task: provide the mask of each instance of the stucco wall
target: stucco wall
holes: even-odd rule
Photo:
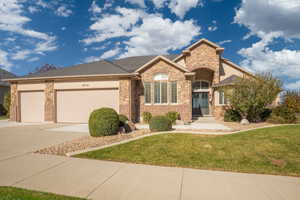
[[[237,69],[226,63],[222,62],[221,66],[220,75],[220,79],[221,81],[233,75],[240,76],[238,77],[243,77],[244,75],[244,73]]]

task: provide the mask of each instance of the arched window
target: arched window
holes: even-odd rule
[[[154,81],[161,81],[166,80],[164,81],[168,80],[168,75],[167,74],[159,73],[161,74],[156,74],[154,77]]]

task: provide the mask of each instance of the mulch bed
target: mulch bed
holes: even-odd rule
[[[83,150],[88,148],[99,147],[106,145],[107,145],[125,140],[137,137],[143,135],[148,134],[151,132],[148,130],[137,130],[130,133],[123,134],[119,134],[111,136],[96,137],[86,136],[82,137],[56,145],[41,149],[35,152],[36,153],[46,154],[61,155],[65,156],[67,152],[68,153],[76,151]]]

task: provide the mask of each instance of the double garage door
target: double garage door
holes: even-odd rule
[[[56,92],[56,122],[82,123],[87,123],[89,118],[90,113],[94,110],[103,107],[109,107],[115,109],[118,113],[119,107],[119,89],[96,89],[94,90],[64,90]],[[44,117],[45,97],[44,92],[21,92],[21,122],[40,122],[44,121]]]

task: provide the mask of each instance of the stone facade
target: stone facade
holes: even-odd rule
[[[131,121],[132,116],[131,113],[132,108],[131,101],[131,84],[132,84],[130,79],[124,79],[119,81],[119,113],[124,115],[128,117]]]
[[[186,66],[188,70],[193,71],[204,68],[208,69],[214,72],[213,77],[213,82],[214,84],[219,83],[220,79],[220,75],[219,71],[220,67],[220,56],[216,48],[206,43],[200,43],[200,44],[194,47],[190,51],[189,55],[185,55]]]
[[[16,83],[12,83],[11,86],[11,97],[10,114],[10,120],[13,121],[18,121],[20,120],[18,116],[18,103],[19,105],[18,100],[19,102],[18,96],[17,85]]]
[[[139,112],[139,116],[141,116],[143,112],[149,112],[153,115],[162,115],[170,111],[175,111],[180,113],[181,119],[185,121],[189,121],[192,119],[191,96],[191,81],[184,74],[184,72],[171,65],[163,60],[159,60],[159,61],[150,66],[141,73],[141,83],[139,86],[139,107],[140,105]],[[178,98],[178,104],[172,104],[169,102],[170,94],[168,94],[168,104],[154,104],[154,94],[153,85],[152,83],[151,95],[152,99],[150,104],[145,104],[145,100],[143,92],[143,82],[148,82],[153,83],[155,75],[160,73],[167,74],[169,78],[168,82],[175,81],[177,82]]]
[[[54,82],[52,81],[50,82],[46,82],[45,85],[45,113],[44,111],[45,116],[45,118],[44,116],[45,121],[55,121],[56,116],[55,115],[55,99]]]

